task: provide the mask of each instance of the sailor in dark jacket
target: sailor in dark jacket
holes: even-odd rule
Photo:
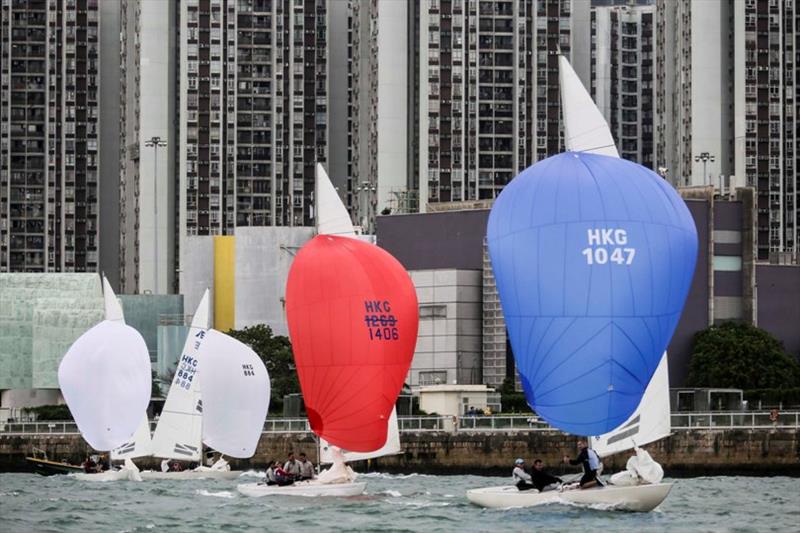
[[[550,485],[562,482],[561,478],[556,477],[544,472],[542,460],[536,459],[533,464],[533,468],[531,472],[532,484],[541,492]]]
[[[588,447],[585,441],[578,441],[579,455],[574,459],[570,459],[566,456],[563,457],[564,462],[573,465],[583,465],[584,474],[580,480],[579,484],[581,489],[584,489],[596,486],[603,486],[597,476],[600,465],[600,459],[596,452]]]

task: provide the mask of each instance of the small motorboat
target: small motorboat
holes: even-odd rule
[[[75,465],[64,462],[59,462],[48,459],[46,453],[38,448],[34,448],[32,455],[25,458],[28,465],[32,467],[35,473],[45,476],[65,474],[75,473],[79,473],[84,471],[83,467],[79,465]]]

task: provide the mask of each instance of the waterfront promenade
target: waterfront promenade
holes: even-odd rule
[[[552,465],[558,465],[562,455],[574,453],[576,438],[553,429],[533,415],[493,415],[468,417],[422,416],[400,417],[402,454],[377,460],[357,468],[399,472],[459,473],[500,473],[508,470],[510,461],[519,456],[530,460],[537,456]],[[646,447],[663,464],[669,475],[739,474],[746,473],[800,475],[800,411],[784,411],[773,421],[769,411],[672,413],[672,436]],[[0,425],[0,471],[17,471],[26,469],[24,458],[35,448],[43,450],[53,459],[78,462],[90,451],[72,422],[14,422]],[[313,458],[317,456],[316,440],[305,418],[268,418],[255,456],[247,461],[231,461],[240,468],[260,468],[270,460],[284,458],[289,451],[303,451]],[[603,460],[608,471],[623,469],[629,454],[620,454]],[[139,459],[141,466],[156,466],[157,460]]]

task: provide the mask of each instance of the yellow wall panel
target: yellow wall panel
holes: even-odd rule
[[[235,236],[214,236],[214,328],[220,331],[225,332],[235,327]]]

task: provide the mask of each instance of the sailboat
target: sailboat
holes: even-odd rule
[[[316,479],[285,486],[254,484],[239,485],[238,491],[248,496],[287,495],[310,496],[353,496],[364,492],[367,483],[357,481],[345,461],[377,457],[399,452],[399,434],[394,406],[410,367],[417,338],[418,308],[415,289],[406,271],[394,257],[377,246],[358,239],[346,210],[322,166],[317,164],[317,235],[298,252],[290,270],[286,290],[286,311],[295,360],[311,429],[320,439],[321,461],[333,464]]]
[[[58,370],[58,381],[66,402],[84,439],[95,450],[109,452],[141,438],[141,446],[146,447],[150,439],[149,428],[143,436],[140,427],[147,422],[146,410],[149,403],[151,390],[151,369],[148,349],[142,336],[133,328],[125,324],[122,308],[105,276],[102,277],[105,319],[78,338],[63,357]],[[130,460],[125,460],[125,468],[98,473],[78,473],[73,475],[82,480],[103,481],[122,479],[140,480],[138,469]]]
[[[513,180],[499,196],[491,212],[488,227],[489,250],[513,350],[528,402],[549,424],[570,434],[590,436],[589,441],[600,457],[632,449],[637,451],[625,476],[611,476],[625,482],[598,488],[547,492],[519,491],[514,485],[468,490],[468,500],[483,507],[517,507],[563,502],[634,511],[651,511],[666,498],[673,484],[660,482],[664,472],[640,446],[667,436],[670,430],[666,347],[676,327],[691,283],[697,254],[697,234],[690,212],[675,190],[650,170],[619,158],[608,125],[564,57],[559,58],[567,152],[536,163]]]

